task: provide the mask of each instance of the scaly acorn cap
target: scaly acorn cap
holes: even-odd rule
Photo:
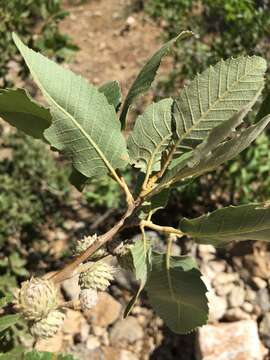
[[[58,306],[59,302],[58,292],[57,289],[51,281],[38,278],[33,278],[28,281],[23,282],[20,289],[17,289],[14,295],[14,302],[15,308],[18,312],[22,314],[25,319],[29,321],[37,321],[47,316],[51,310],[55,310]]]
[[[30,327],[30,333],[36,338],[47,339],[53,337],[58,331],[63,324],[65,316],[65,315],[62,311],[58,310],[53,310],[48,313],[47,317],[44,318],[36,322],[33,322]]]
[[[91,236],[86,236],[82,239],[77,241],[77,243],[75,247],[75,252],[74,252],[76,256],[81,254],[82,253],[89,247],[93,244],[94,244],[97,239],[97,234],[95,234]],[[106,255],[106,252],[104,248],[101,248],[96,251],[96,252],[92,254],[90,258],[93,259],[98,259]]]
[[[79,297],[81,308],[82,311],[86,311],[91,309],[92,308],[97,304],[98,298],[97,290],[95,289],[82,289],[80,292]]]
[[[79,280],[79,284],[82,290],[83,289],[94,289],[96,290],[105,291],[110,284],[110,281],[113,280],[113,275],[114,271],[113,267],[112,267],[106,263],[101,261],[98,261],[93,263],[93,264],[87,271],[80,273]]]

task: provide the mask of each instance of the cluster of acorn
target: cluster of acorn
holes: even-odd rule
[[[28,281],[23,282],[20,289],[16,290],[14,298],[14,305],[16,309],[28,323],[31,334],[36,338],[41,338],[46,339],[55,335],[64,322],[66,305],[60,302],[58,291],[54,284],[51,280],[39,278],[33,278]],[[88,262],[86,266],[87,270],[80,273],[79,278],[79,284],[81,289],[79,297],[80,306],[83,311],[89,310],[96,305],[98,298],[98,291],[105,291],[113,278],[114,269],[104,261],[99,260],[95,262]],[[76,254],[80,254],[96,240],[96,236],[89,236],[78,242],[76,248]]]

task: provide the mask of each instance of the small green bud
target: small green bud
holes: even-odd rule
[[[81,254],[82,253],[88,248],[92,245],[94,244],[97,239],[97,235],[95,234],[91,236],[86,236],[82,239],[77,241],[77,243],[75,249],[75,254],[76,256]],[[106,253],[105,249],[101,248],[91,255],[91,259],[98,259],[106,255]]]
[[[93,289],[103,291],[105,291],[110,284],[110,281],[113,280],[113,275],[114,271],[113,267],[112,267],[106,263],[101,261],[97,261],[86,271],[81,273],[79,277],[79,284],[82,290],[83,289]]]
[[[63,324],[65,316],[63,312],[59,310],[52,310],[46,317],[38,321],[33,323],[30,327],[30,333],[36,338],[47,339],[53,337],[58,331]]]
[[[14,295],[14,305],[18,312],[22,314],[25,319],[29,321],[37,321],[47,316],[50,311],[56,309],[58,305],[59,301],[58,292],[52,281],[45,280],[38,278],[33,278],[28,281],[23,282],[20,289],[18,289]]]

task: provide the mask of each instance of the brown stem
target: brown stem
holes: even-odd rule
[[[94,244],[87,248],[83,253],[78,256],[70,263],[62,269],[51,276],[50,279],[55,283],[59,283],[72,276],[73,273],[78,266],[86,260],[97,250],[102,246],[109,241],[121,230],[125,227],[126,220],[132,216],[136,211],[141,204],[143,199],[139,199],[129,206],[126,212],[120,220],[108,231],[104,234],[98,237]]]

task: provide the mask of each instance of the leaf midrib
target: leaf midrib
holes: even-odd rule
[[[71,114],[70,114],[56,102],[53,97],[51,97],[47,91],[40,82],[38,77],[34,70],[32,68],[32,74],[34,78],[34,79],[43,91],[44,92],[44,96],[48,98],[54,105],[54,106],[62,111],[66,116],[70,118],[74,125],[78,127],[79,131],[83,134],[94,148],[101,158],[106,166],[112,174],[116,174],[114,169],[111,165],[106,158],[104,154],[99,148],[95,142],[87,133]],[[31,70],[31,66],[28,64],[30,68]],[[28,63],[27,59],[25,61]]]
[[[224,92],[222,96],[218,96],[218,98],[214,103],[210,105],[209,109],[203,113],[199,119],[190,127],[176,143],[178,145],[193,131],[195,127],[199,125],[203,119],[205,119],[209,112],[213,110],[217,103],[223,100],[225,97],[231,90],[233,88],[242,81],[245,77],[251,75],[248,73],[246,73],[236,81],[235,80],[231,86],[230,85],[230,90],[228,89]],[[211,70],[211,68],[209,68],[209,73]]]

